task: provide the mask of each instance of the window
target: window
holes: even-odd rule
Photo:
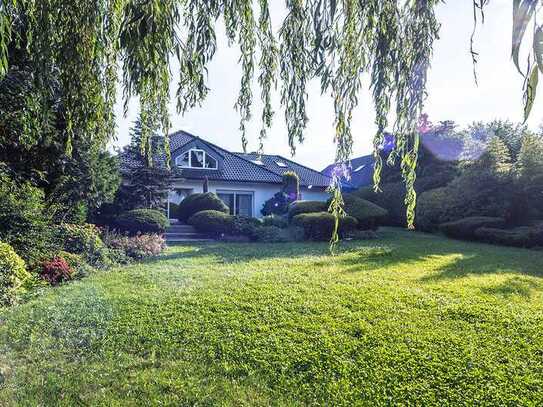
[[[256,160],[251,160],[251,162],[254,162],[252,163],[262,166],[265,164],[259,159],[254,159]]]
[[[185,168],[218,169],[217,160],[210,155],[208,155],[206,151],[199,149],[191,149],[185,152],[176,158],[176,164],[180,167]]]
[[[285,163],[282,161],[276,161],[275,163],[280,167],[286,168],[287,167],[286,163]]]
[[[231,191],[217,191],[218,196],[230,209],[230,215],[241,215],[251,217],[253,216],[253,192]]]

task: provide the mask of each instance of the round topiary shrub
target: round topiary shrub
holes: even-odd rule
[[[383,223],[388,214],[387,210],[369,201],[362,199],[350,194],[346,194],[343,196],[344,202],[344,208],[347,214],[357,219],[358,223],[358,228],[362,230],[376,230],[379,225]]]
[[[32,278],[26,269],[25,262],[17,254],[9,244],[0,241],[0,305],[9,305],[15,303],[20,295],[24,292],[24,282]]]
[[[230,212],[228,206],[214,193],[206,192],[208,193],[198,193],[189,195],[178,205],[177,212],[177,218],[182,222],[186,222],[191,217],[198,212],[209,210],[219,211],[227,214]]]
[[[306,239],[322,241],[330,240],[335,226],[335,219],[333,215],[327,212],[319,212],[315,213],[306,213],[295,216],[292,221],[293,225],[303,227]],[[339,231],[338,232],[341,238],[356,229],[358,224],[357,220],[351,216],[347,216],[340,219]]]
[[[231,234],[234,227],[234,217],[221,211],[213,210],[205,210],[196,213],[190,217],[187,223],[195,228],[199,232],[215,236],[219,236],[223,234]]]
[[[134,234],[141,233],[145,234],[150,233],[164,233],[169,224],[168,220],[164,213],[160,211],[152,209],[135,209],[121,214],[117,219],[116,224],[120,230]]]
[[[328,209],[328,203],[321,201],[296,201],[289,205],[288,214],[288,218],[290,222],[295,216],[302,214],[309,213],[326,212]]]

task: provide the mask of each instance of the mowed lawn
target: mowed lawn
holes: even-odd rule
[[[327,244],[215,244],[173,247],[156,260],[103,273],[53,289],[21,306],[0,312],[0,405],[270,405],[317,404],[336,405],[441,404],[490,405],[543,405],[543,252],[489,246],[387,228],[379,240],[344,243],[335,257],[328,256]]]

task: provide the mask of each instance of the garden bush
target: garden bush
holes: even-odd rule
[[[431,232],[438,230],[440,224],[452,220],[451,218],[452,214],[448,213],[448,206],[450,201],[450,197],[446,188],[437,188],[425,192],[420,195],[417,201],[415,222],[417,230]]]
[[[262,224],[260,220],[255,218],[240,215],[231,216],[231,225],[230,229],[228,233],[233,235],[246,236],[250,238],[250,239],[254,239],[256,234],[257,228],[261,226]]]
[[[210,210],[221,212],[227,215],[230,211],[228,207],[216,194],[208,192],[209,193],[198,193],[187,196],[178,206],[177,217],[180,221],[185,222],[195,214],[198,212]]]
[[[278,243],[289,242],[291,238],[287,229],[280,228],[276,226],[260,226],[256,231],[256,240],[259,242],[274,243]]]
[[[287,228],[288,226],[288,220],[283,216],[274,215],[270,215],[268,216],[264,216],[262,219],[262,225],[265,226],[275,226],[281,228]]]
[[[265,202],[261,211],[262,215],[266,216],[271,215],[282,215],[287,213],[289,205],[293,202],[286,193],[282,192],[278,192],[271,198]]]
[[[489,227],[482,227],[477,229],[474,233],[476,239],[487,243],[518,247],[524,247],[528,248],[538,246],[537,241],[535,228],[526,226],[509,229],[504,229]]]
[[[362,199],[350,194],[345,194],[343,197],[345,206],[344,207],[347,214],[357,219],[358,223],[358,228],[362,230],[373,230],[377,229],[379,225],[383,223],[388,213],[386,210],[375,204],[369,201]]]
[[[9,244],[31,268],[42,260],[58,250],[51,228],[52,215],[46,205],[43,191],[35,187],[28,182],[22,183],[17,183],[0,170],[0,240]]]
[[[454,221],[441,224],[439,228],[447,236],[459,239],[474,239],[476,230],[483,227],[500,228],[505,226],[505,221],[503,218],[491,217],[477,216],[475,217],[469,217]]]
[[[233,227],[233,216],[223,212],[224,211],[210,210],[205,210],[196,213],[188,219],[188,224],[193,226],[197,231],[215,236],[219,236],[222,234],[231,234]]]
[[[327,202],[319,201],[296,201],[291,203],[288,210],[288,216],[289,222],[296,216],[301,214],[310,213],[325,212],[328,210],[328,206]]]
[[[293,218],[292,223],[293,225],[303,227],[306,239],[325,241],[331,238],[335,225],[335,219],[333,215],[327,212],[319,212],[315,213],[305,213],[297,215]],[[339,232],[341,238],[357,228],[358,221],[353,217],[347,216],[340,219]]]
[[[74,224],[62,224],[57,227],[57,237],[63,250],[70,253],[82,255],[86,262],[93,267],[102,268],[106,268],[112,264],[111,254],[101,239],[99,230],[95,225],[89,224],[76,225]]]
[[[60,251],[57,255],[66,261],[70,268],[74,270],[73,278],[82,278],[87,276],[92,272],[92,268],[86,261],[84,256],[79,254],[72,253],[64,251]]]
[[[119,216],[116,221],[118,228],[122,231],[128,232],[134,235],[141,233],[145,234],[148,233],[164,233],[169,225],[169,221],[164,213],[158,210],[152,209],[135,209],[124,213]]]
[[[119,263],[127,263],[129,259],[141,260],[145,258],[158,255],[165,249],[166,245],[164,237],[158,234],[142,234],[134,236],[129,236],[117,234],[109,234],[106,241],[109,247],[116,253],[120,254]]]
[[[31,279],[31,275],[27,272],[24,260],[18,255],[9,244],[0,241],[0,306],[13,304],[17,301],[19,297],[25,290],[24,288],[25,282]]]
[[[57,285],[61,283],[66,281],[71,280],[74,274],[74,270],[70,267],[66,260],[59,256],[57,256],[52,259],[44,262],[40,273],[40,277],[47,282],[52,285]]]
[[[380,185],[381,191],[376,193],[373,188],[373,186],[364,187],[352,192],[351,195],[371,202],[387,210],[388,214],[383,220],[383,225],[406,227],[406,207],[404,202],[406,190],[403,182],[394,182]]]

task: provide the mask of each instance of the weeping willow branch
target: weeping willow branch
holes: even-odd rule
[[[293,155],[296,150],[296,143],[302,143],[304,139],[304,132],[308,119],[305,106],[307,95],[306,89],[307,81],[312,77],[309,48],[311,43],[310,22],[304,0],[287,0],[288,13],[280,30],[280,76],[282,81],[281,102],[285,109],[285,115],[289,144]]]
[[[378,188],[383,164],[381,150],[391,110],[395,113],[393,149],[388,158],[391,164],[398,159],[407,189],[408,226],[413,228],[416,197],[414,186],[419,143],[417,125],[425,101],[426,76],[439,27],[434,10],[440,0],[286,0],[287,14],[280,26],[277,42],[272,27],[269,0],[121,0],[2,0],[0,4],[0,79],[10,68],[10,49],[24,48],[31,58],[33,88],[37,95],[26,104],[34,122],[54,109],[47,104],[53,91],[59,92],[66,131],[64,138],[67,153],[76,152],[85,145],[100,150],[114,135],[114,109],[118,71],[121,66],[125,108],[131,98],[138,98],[141,106],[142,132],[142,151],[151,161],[150,134],[160,131],[167,134],[170,125],[168,112],[172,59],[178,59],[179,65],[176,99],[179,113],[201,104],[208,94],[207,72],[217,48],[216,27],[223,20],[230,45],[237,44],[240,49],[241,81],[240,92],[235,105],[240,115],[240,127],[244,149],[248,140],[246,125],[251,116],[253,97],[251,84],[256,69],[263,107],[261,115],[262,127],[258,138],[260,152],[272,122],[271,92],[276,84],[279,69],[281,103],[284,109],[290,149],[294,154],[297,144],[305,140],[307,84],[311,79],[320,80],[322,93],[332,96],[334,107],[334,139],[337,145],[336,162],[342,173],[347,167],[353,144],[352,116],[357,106],[364,73],[368,74],[375,108],[377,132],[374,138],[375,169],[374,182]],[[543,29],[537,21],[541,0],[513,0],[512,58],[518,69],[520,44],[531,37],[533,47],[528,59],[530,68],[525,75],[525,116],[529,115],[536,94],[539,72],[543,72]],[[342,217],[341,176],[332,176],[330,212]],[[473,0],[475,24],[488,0]],[[18,44],[16,22],[24,21],[25,44]],[[532,22],[533,36],[526,34]],[[29,131],[40,126],[28,125]]]
[[[268,0],[260,0],[260,11],[258,37],[261,53],[259,64],[260,74],[258,80],[261,90],[261,99],[263,103],[263,107],[261,116],[262,126],[259,136],[259,146],[258,150],[261,154],[264,149],[264,141],[267,136],[267,129],[271,128],[274,112],[271,103],[271,89],[276,86],[276,74],[278,62],[278,50],[275,38],[272,30]]]

